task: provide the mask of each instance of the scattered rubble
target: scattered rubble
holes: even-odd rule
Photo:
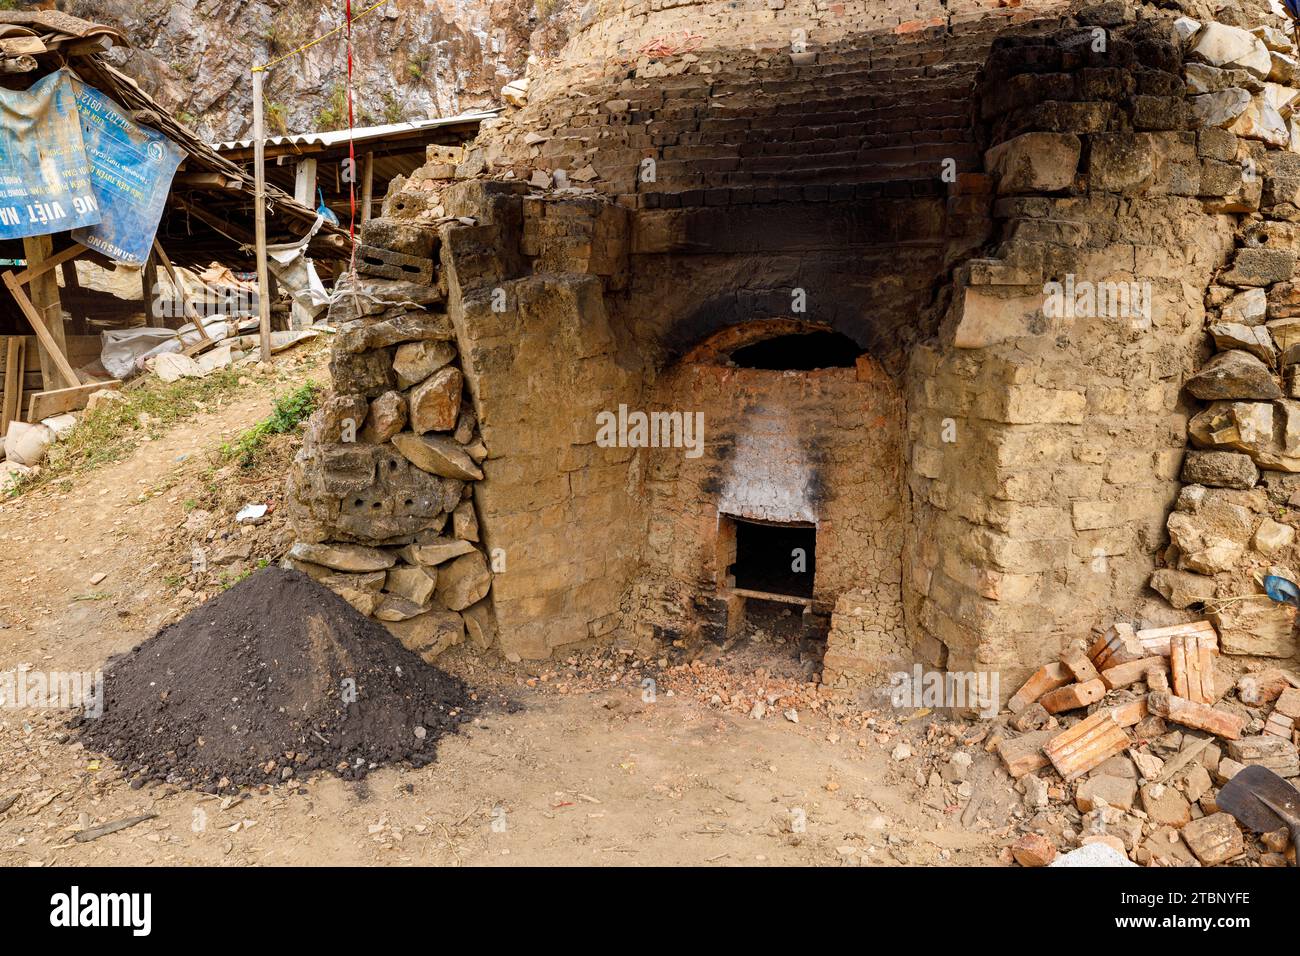
[[[1051,865],[1056,853],[1074,843],[1091,854],[1065,865],[1086,865],[1092,854],[1103,855],[1090,841],[1102,841],[1140,865],[1270,864],[1277,852],[1245,835],[1235,819],[1219,810],[1214,800],[1217,789],[1245,765],[1265,766],[1288,778],[1300,777],[1295,713],[1300,713],[1300,677],[1276,667],[1248,673],[1234,685],[1219,671],[1219,635],[1208,620],[1144,630],[1120,622],[1098,637],[1084,655],[1079,647],[1068,648],[1059,662],[1042,666],[1011,696],[1002,729],[993,731],[989,742],[1024,793],[1026,807],[1037,812],[1009,852],[1023,866]],[[1036,711],[1045,719],[1023,720]]]

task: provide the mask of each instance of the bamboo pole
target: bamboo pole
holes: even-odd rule
[[[271,359],[270,330],[270,308],[266,242],[265,181],[265,151],[263,101],[263,89],[264,67],[255,67],[253,71],[253,100],[255,184],[255,233],[260,331],[261,360],[268,363]]]

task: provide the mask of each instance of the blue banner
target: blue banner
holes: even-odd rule
[[[84,145],[70,75],[60,70],[41,79],[26,91],[0,89],[0,238],[8,239],[55,233],[100,223],[102,216],[92,183],[90,163]]]
[[[92,170],[92,184],[102,217],[95,226],[74,230],[73,238],[114,260],[129,264],[143,264],[149,255],[176,169],[185,153],[165,135],[138,125],[120,105],[75,77],[70,78],[80,119],[81,133]]]

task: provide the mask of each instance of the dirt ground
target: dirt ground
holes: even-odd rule
[[[354,784],[325,775],[294,786],[246,792],[239,798],[205,796],[163,784],[133,789],[110,762],[96,763],[64,730],[65,712],[0,709],[0,807],[18,797],[0,816],[0,864],[12,866],[127,864],[556,865],[895,865],[996,863],[1025,810],[983,742],[981,725],[834,697],[805,682],[799,647],[777,625],[753,630],[737,647],[643,657],[625,649],[588,649],[542,664],[514,665],[462,645],[439,662],[493,699],[508,698],[512,706],[494,705],[462,733],[442,740],[437,763],[420,770],[385,768]],[[277,358],[275,372],[256,375],[232,398],[140,446],[129,458],[77,477],[71,490],[54,482],[0,506],[0,669],[96,670],[288,544],[282,518],[242,531],[232,517],[242,502],[278,503],[280,470],[243,472],[216,459],[219,444],[268,414],[274,396],[310,378],[327,382],[323,349]],[[158,817],[89,843],[75,843],[71,834],[88,826],[149,812]],[[946,760],[959,749],[975,758],[969,773],[951,774]],[[210,557],[209,571],[193,573],[194,547]]]

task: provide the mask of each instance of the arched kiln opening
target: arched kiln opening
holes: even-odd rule
[[[699,343],[661,374],[654,386],[651,408],[694,417],[702,424],[702,440],[695,450],[657,448],[647,458],[649,541],[646,576],[657,598],[647,603],[665,637],[693,633],[729,648],[758,634],[770,655],[801,661],[807,671],[820,669],[831,612],[846,592],[863,592],[881,605],[881,617],[903,642],[901,604],[903,405],[896,382],[850,338],[827,327],[781,319],[730,325]]]

